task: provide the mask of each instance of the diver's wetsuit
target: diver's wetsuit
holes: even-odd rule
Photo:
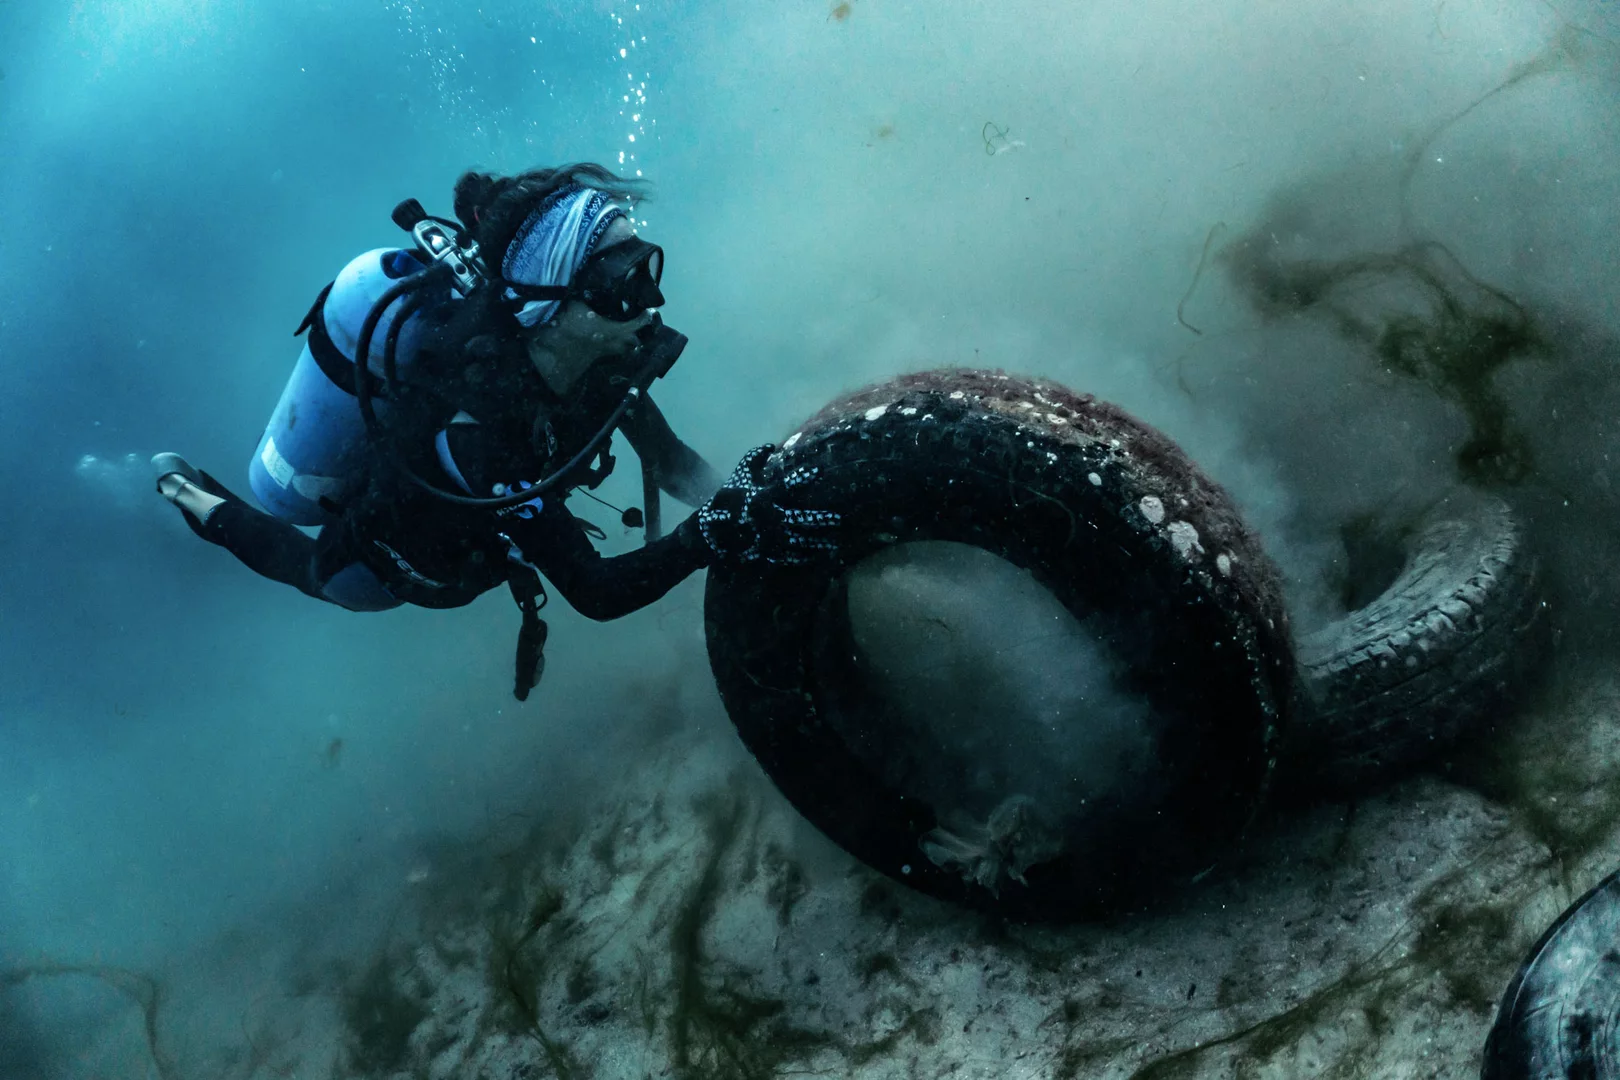
[[[548,494],[539,509],[497,516],[489,510],[460,507],[421,490],[383,465],[370,470],[366,488],[347,501],[338,520],[323,527],[316,537],[248,505],[209,477],[207,487],[225,499],[202,524],[185,515],[197,535],[229,550],[253,571],[316,597],[355,610],[380,610],[406,603],[435,608],[459,607],[516,576],[542,573],[574,608],[593,620],[614,619],[653,602],[686,577],[709,563],[710,551],[691,516],[661,539],[624,555],[603,558],[590,543],[586,524],[565,509],[566,492]],[[488,492],[494,483],[541,475],[544,465],[525,449],[505,449],[495,428],[472,423],[454,423],[444,430],[445,447],[457,473],[452,477],[436,460],[415,463],[447,489],[466,483],[473,491]],[[691,506],[704,501],[718,484],[709,464],[676,436],[649,398],[644,398],[624,430],[637,454],[652,467],[662,489]]]

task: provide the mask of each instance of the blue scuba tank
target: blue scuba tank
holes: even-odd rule
[[[306,322],[310,333],[249,465],[249,481],[255,497],[273,516],[296,525],[324,525],[335,519],[335,509],[355,490],[362,478],[368,436],[354,393],[354,357],[362,324],[381,294],[398,281],[424,267],[413,252],[396,249],[375,249],[351,261],[317,301]],[[384,341],[404,297],[393,302],[378,323],[371,342],[368,369],[382,375]],[[421,318],[413,317],[401,330],[396,350],[396,371],[405,372],[421,338]],[[387,402],[373,399],[379,417],[386,416]]]

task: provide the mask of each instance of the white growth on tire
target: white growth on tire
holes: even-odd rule
[[[1186,521],[1174,521],[1166,527],[1172,546],[1179,556],[1190,561],[1204,551],[1196,528]]]
[[[869,422],[877,420],[887,412],[888,406],[885,404],[868,409],[864,415],[865,420]]]
[[[1138,505],[1141,512],[1150,524],[1157,525],[1163,521],[1165,516],[1164,502],[1156,496],[1148,495],[1141,498]]]

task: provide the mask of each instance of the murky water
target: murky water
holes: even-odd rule
[[[1620,365],[1620,20],[1604,2],[1379,4],[904,2],[468,4],[131,0],[68,6],[0,0],[0,203],[8,215],[0,267],[0,428],[7,453],[0,620],[0,1075],[31,1078],[1013,1076],[1476,1076],[1499,994],[1543,928],[1620,862],[1614,680],[1620,571],[1615,437]],[[194,536],[153,492],[146,458],[174,449],[236,489],[299,350],[290,334],[321,288],[360,251],[408,242],[388,215],[407,196],[444,215],[463,168],[501,172],[590,160],[653,185],[630,209],[640,234],[666,250],[663,317],[692,343],[652,392],[676,432],[722,472],[856,386],[953,364],[1043,377],[1117,404],[1173,438],[1228,495],[1273,561],[1296,629],[1330,626],[1394,578],[1390,557],[1461,490],[1504,499],[1522,532],[1551,646],[1468,708],[1463,729],[1414,768],[1353,790],[1311,790],[1285,736],[1273,797],[1214,868],[1149,907],[1075,925],[1024,925],[909,890],[827,842],[746,750],[728,717],[706,654],[702,573],[630,617],[595,624],[553,599],[545,678],[524,704],[510,696],[518,615],[502,590],[460,609],[351,614],[260,578]],[[1045,834],[1072,828],[1087,799],[1152,786],[1156,716],[1124,684],[1107,635],[1007,563],[896,548],[850,576],[848,607],[882,729],[841,729],[874,771],[939,813],[934,859],[976,889],[967,849],[996,851],[998,889],[1039,870]],[[601,527],[604,554],[642,543],[618,511],[643,503],[633,452],[620,440],[618,471],[571,511]],[[1400,730],[1420,733],[1438,704],[1402,704]],[[827,805],[859,803],[831,777]]]

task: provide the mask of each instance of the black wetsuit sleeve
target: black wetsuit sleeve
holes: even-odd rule
[[[508,532],[528,560],[552,583],[569,604],[586,617],[600,621],[615,619],[653,603],[688,576],[709,564],[711,554],[698,529],[695,515],[689,517],[667,535],[633,552],[606,558],[596,551],[586,534],[582,523],[558,503],[551,503],[535,519],[514,519]]]
[[[720,486],[721,477],[703,457],[680,439],[650,397],[644,397],[623,429],[628,440],[638,456],[651,465],[661,489],[687,505],[697,507],[703,505]]]

